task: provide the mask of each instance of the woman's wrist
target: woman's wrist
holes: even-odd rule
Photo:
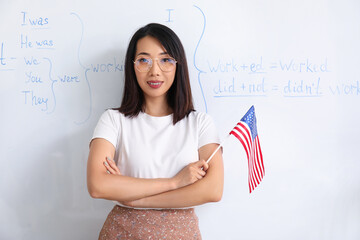
[[[169,185],[170,190],[174,190],[178,188],[179,188],[179,182],[176,177],[173,177],[168,179]]]

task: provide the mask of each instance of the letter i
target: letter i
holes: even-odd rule
[[[171,12],[175,10],[173,9],[166,9],[168,12],[168,20],[165,22],[173,22],[171,19]]]
[[[21,25],[23,26],[27,25],[26,22],[26,12],[21,12],[23,16],[23,20]]]
[[[1,43],[1,47],[0,60],[0,64],[2,65],[6,65],[5,61],[4,63],[5,58],[3,56],[3,47],[4,43]]]

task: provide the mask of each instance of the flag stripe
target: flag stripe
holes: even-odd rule
[[[258,139],[258,146],[260,155],[260,159],[262,172],[262,176],[266,175],[265,174],[265,170],[263,160],[262,151],[261,150],[259,138]]]
[[[247,147],[248,145],[248,150],[250,153],[250,148],[249,148],[251,145],[251,140],[250,142],[251,137],[252,136],[248,135],[246,131],[244,131],[240,125],[237,125],[234,129],[234,131],[237,131],[239,135],[241,134],[246,142]]]
[[[264,172],[262,167],[261,164],[260,155],[261,157],[261,149],[260,149],[258,144],[256,144],[257,146],[257,156],[256,158],[257,162],[256,164],[259,169],[260,170],[258,174],[259,174],[260,181],[262,180],[264,176]],[[256,139],[257,143],[259,139]]]
[[[253,166],[253,148],[251,148],[251,152],[249,161],[249,165],[248,168],[249,166],[250,181],[251,181],[253,186],[257,185],[256,184],[254,180],[254,175],[253,171],[254,173],[253,169],[254,171]]]
[[[248,162],[249,166],[248,165],[249,171],[249,180],[251,183],[251,187],[250,192],[251,194],[251,191],[255,188],[256,184],[254,181],[253,174],[253,168],[251,167],[252,165],[252,157],[253,153],[251,152],[253,151],[251,148],[251,151],[250,158]]]
[[[259,181],[256,170],[256,158],[255,160],[256,149],[255,144],[253,144],[252,149],[251,162],[252,172],[252,176],[254,183],[254,184],[256,187],[259,183]]]
[[[259,146],[258,144],[259,142],[257,137],[255,140],[257,142],[256,144],[257,150],[257,154],[256,152],[257,156],[256,158],[257,160],[257,167],[259,170],[260,171],[258,173],[261,180],[263,177],[263,171],[261,163],[261,151],[258,146]]]
[[[252,161],[252,165],[254,178],[256,181],[256,185],[260,183],[259,176],[259,174],[257,166],[256,156],[257,152],[256,146],[254,143],[253,148]]]
[[[250,139],[250,145],[252,142],[252,137],[251,132],[249,128],[246,123],[244,125],[244,123],[240,121],[238,124],[239,125],[245,130],[247,134],[250,138],[249,141]]]
[[[264,175],[264,170],[262,162],[262,156],[261,149],[259,144],[259,140],[260,139],[256,138],[257,143],[256,144],[258,150],[257,151],[257,165],[260,170],[260,178],[262,179]]]
[[[240,121],[237,126],[233,129],[238,132],[239,135],[241,135],[246,143],[246,147],[247,151],[249,154],[248,158],[250,157],[252,144],[251,138],[251,134],[249,130],[247,128],[246,130],[246,125],[240,124]]]
[[[257,137],[255,138],[254,151],[254,168],[256,171],[256,176],[257,182],[259,185],[261,178],[261,174],[259,168],[258,154],[257,141]]]
[[[245,131],[245,132],[241,130],[245,127],[245,126],[238,124],[234,129],[238,131],[238,132],[242,134],[246,141],[246,143],[247,145],[249,149],[251,145],[251,136],[249,131]]]
[[[244,148],[247,155],[248,160],[249,158],[249,152],[247,146],[242,138],[237,132],[238,131],[231,131],[230,134],[234,135],[242,144]]]

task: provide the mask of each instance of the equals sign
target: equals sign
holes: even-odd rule
[[[277,64],[275,63],[271,63],[270,68],[275,69],[273,68],[277,68]]]
[[[277,85],[273,85],[272,88],[273,91],[277,91],[278,90],[278,86]]]

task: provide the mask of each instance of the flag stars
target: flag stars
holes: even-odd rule
[[[244,116],[241,120],[242,121],[246,123],[249,127],[251,132],[252,138],[253,141],[257,135],[257,133],[256,120],[254,107],[252,106],[249,110]]]

